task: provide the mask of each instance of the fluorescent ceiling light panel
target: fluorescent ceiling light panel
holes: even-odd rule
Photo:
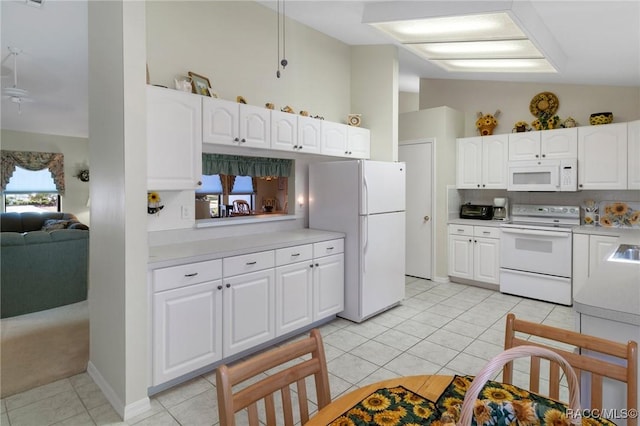
[[[535,73],[553,73],[557,70],[545,59],[474,59],[470,60],[466,59],[458,60],[432,60],[433,63],[449,71],[456,72],[512,72]]]
[[[476,59],[499,58],[543,58],[541,52],[528,40],[499,40],[494,41],[455,42],[447,43],[428,43],[408,44],[404,45],[427,59]]]
[[[507,12],[441,17],[377,23],[370,23],[400,42],[408,49],[451,72],[558,72],[546,59],[544,55],[527,37]]]
[[[402,43],[439,42],[506,39],[526,39],[525,35],[506,12],[501,13],[457,16],[376,23],[370,24],[383,31]]]

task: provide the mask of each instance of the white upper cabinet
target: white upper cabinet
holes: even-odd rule
[[[640,189],[640,120],[628,123],[628,189]]]
[[[298,138],[297,143],[299,152],[319,154],[321,150],[321,126],[322,120],[303,116],[298,116]]]
[[[549,159],[565,159],[569,158],[573,159],[577,158],[577,148],[578,128],[572,128],[558,129],[542,131],[541,134],[540,154],[542,158]]]
[[[368,129],[350,126],[344,124],[322,121],[321,128],[321,146],[320,153],[324,155],[358,158],[369,158],[370,154],[370,133]]]
[[[457,139],[457,172],[456,187],[460,189],[475,189],[480,188],[507,189],[507,166],[508,144],[508,135],[491,135]]]
[[[593,189],[627,189],[627,123],[614,123],[616,124],[598,125],[578,128],[578,188],[582,190]]]
[[[297,115],[280,111],[271,110],[271,149],[286,151],[298,151],[298,119]]]
[[[200,96],[179,91],[151,86],[147,86],[147,189],[152,190],[188,190],[197,188],[201,184],[202,156],[202,144],[201,105]]]
[[[347,141],[347,137],[348,126],[342,124],[325,121],[322,121],[321,126],[321,154],[325,155],[338,156],[344,157],[348,155]]]
[[[232,145],[237,145],[239,142],[239,107],[238,103],[212,98],[202,98],[203,107],[203,142]]]
[[[508,135],[508,155],[509,161],[526,160],[534,160],[539,158],[540,154],[540,131],[532,131],[530,132],[526,132],[512,133]]]
[[[270,110],[263,108],[214,98],[202,97],[203,107],[203,142],[235,146],[270,149]]]
[[[351,126],[347,126],[349,155],[357,158],[366,159],[370,158],[370,133],[369,129]]]
[[[577,128],[567,128],[565,129],[560,129],[515,133],[509,134],[509,149],[509,161],[547,159],[556,159],[577,158]]]
[[[245,147],[270,149],[270,111],[266,108],[243,104],[239,104],[240,110],[240,118],[239,120],[240,128],[239,132],[240,136],[240,146]]]

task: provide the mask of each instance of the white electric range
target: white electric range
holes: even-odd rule
[[[580,224],[579,207],[574,206],[527,205],[519,204],[512,207],[510,223],[501,224],[500,254],[500,292],[566,305],[572,305],[572,228]]]

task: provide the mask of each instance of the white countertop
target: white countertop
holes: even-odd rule
[[[456,224],[476,226],[499,227],[506,222],[497,220],[488,220],[470,219],[452,218],[448,220],[448,224]]]
[[[607,261],[602,263],[594,273],[589,277],[582,290],[577,293],[574,299],[574,309],[580,313],[610,320],[636,325],[640,325],[640,264]],[[625,244],[640,245],[640,233],[634,233],[620,235],[619,244]],[[617,243],[614,248],[608,253],[607,257],[619,247]]]
[[[640,240],[640,229],[636,228],[621,228],[607,227],[588,225],[581,225],[573,228],[573,233],[578,234],[598,235],[613,236],[622,237],[620,236],[625,236],[633,238]]]
[[[148,269],[155,269],[183,264],[257,252],[266,250],[270,250],[298,245],[308,244],[340,238],[344,238],[345,234],[306,228],[297,230],[258,234],[224,238],[203,240],[183,243],[149,247],[149,254]]]

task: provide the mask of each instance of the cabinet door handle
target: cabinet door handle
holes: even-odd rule
[[[488,235],[491,233],[488,231],[483,231],[483,234]]]
[[[546,158],[546,154],[542,154],[542,157],[545,158]]]
[[[241,143],[245,143],[246,141],[245,137],[244,139],[243,137],[241,140]]]
[[[222,285],[218,285],[217,288],[218,290],[222,290],[223,288],[223,286]]]
[[[579,184],[579,188],[580,186],[582,189],[583,185],[584,184]]]
[[[348,153],[348,151],[344,151],[346,152],[343,154],[347,155]]]
[[[539,158],[539,155],[537,154],[534,156],[537,158]]]
[[[226,285],[226,288],[230,288],[231,286],[230,282],[229,284],[228,282]]]
[[[298,150],[300,150],[304,147],[302,145],[298,147]]]
[[[255,261],[251,262],[246,262],[246,265],[253,265],[257,263],[258,262]]]
[[[193,277],[198,275],[198,274],[196,271],[195,273],[185,274],[185,277]]]
[[[310,264],[310,267],[312,268],[315,266],[312,264]]]
[[[300,256],[300,253],[295,253],[291,254],[291,257],[296,257]]]
[[[327,247],[327,252],[329,250],[333,250],[334,248],[332,245],[331,247]]]
[[[315,266],[318,267],[319,265],[319,263],[315,263]]]
[[[458,232],[464,232],[464,230],[462,229],[457,229]]]
[[[235,142],[239,142],[239,138],[237,137],[235,138],[234,139]]]
[[[477,240],[474,240],[474,243],[477,243]]]
[[[477,184],[478,189],[480,186],[480,184]]]
[[[486,185],[484,184],[482,184],[483,189]]]
[[[293,146],[294,151],[296,149],[298,149],[298,145],[297,145]]]
[[[472,242],[472,240],[470,239],[467,241]]]
[[[353,153],[350,151],[347,153],[350,155]]]

